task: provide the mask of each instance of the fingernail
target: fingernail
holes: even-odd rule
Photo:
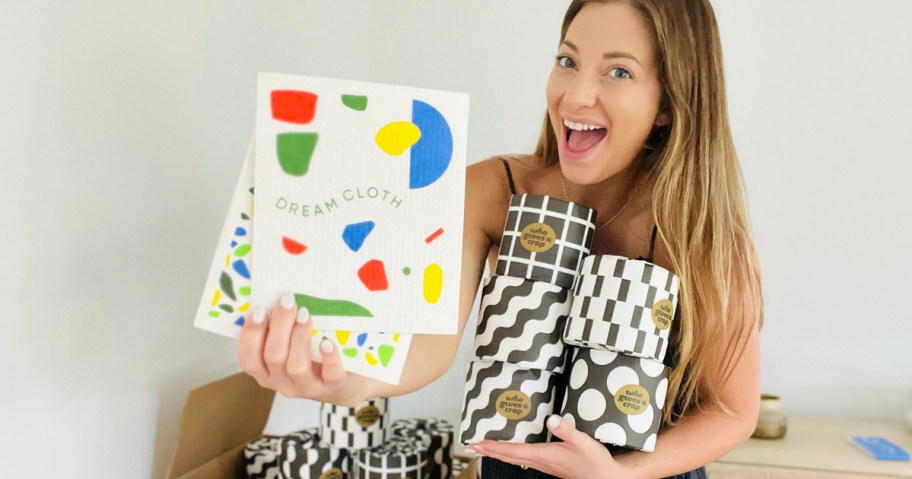
[[[321,343],[320,347],[322,352],[327,353],[331,353],[333,350],[333,343],[327,339],[324,339]]]
[[[265,319],[265,311],[263,307],[258,307],[252,312],[251,320],[256,324],[262,324]]]
[[[547,426],[550,428],[557,428],[560,424],[560,420],[559,416],[556,415],[552,415],[548,418],[547,422]]]
[[[486,452],[484,448],[479,445],[475,444],[473,444],[466,447],[468,448],[476,452],[476,453],[483,454]]]
[[[306,323],[309,319],[309,310],[305,307],[301,307],[298,312],[298,314],[296,320],[297,324],[302,324]]]
[[[296,304],[295,298],[294,294],[290,293],[291,292],[287,292],[282,295],[280,302],[280,305],[285,309],[292,309]]]

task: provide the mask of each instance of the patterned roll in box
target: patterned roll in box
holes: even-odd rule
[[[496,265],[496,275],[517,277],[552,283],[563,288],[572,289],[583,258],[588,254],[594,232],[595,210],[575,203],[556,199],[547,196],[523,194],[512,195]]]
[[[263,437],[250,442],[245,446],[244,453],[246,461],[246,469],[248,478],[253,479],[276,479],[280,478],[279,461],[279,454],[281,438],[277,437]]]
[[[413,437],[419,439],[428,450],[430,473],[428,477],[432,479],[449,479],[453,474],[453,459],[452,454],[454,439],[454,427],[446,420],[434,418],[426,419],[405,419],[394,421],[390,427],[391,435],[398,436]]]
[[[572,295],[569,290],[548,283],[507,276],[494,276],[486,279],[483,289],[477,333],[475,339],[475,357],[480,360],[508,362],[528,369],[540,369],[558,373],[562,372],[565,366],[565,346],[562,339],[563,327],[571,308]]]
[[[402,478],[417,479],[428,479],[430,469],[427,449],[418,438],[399,436],[392,436],[382,445],[358,450],[353,452],[351,465],[352,479],[398,479]]]
[[[466,382],[466,391],[460,429],[462,443],[469,443],[487,439],[526,443],[546,442],[549,434],[545,426],[546,417],[553,412],[559,375],[542,370],[522,368],[508,363],[485,361],[472,361],[470,365]]]
[[[635,357],[611,351],[603,351],[585,348],[574,348],[569,380],[561,415],[579,430],[585,432],[601,442],[650,452],[654,450],[657,435],[661,422],[667,388],[667,368],[659,361]]]
[[[616,351],[635,356],[662,361],[666,353],[669,332],[677,303],[679,284],[677,276],[665,269],[648,262],[616,256],[598,255],[585,258],[574,295],[570,316],[567,321],[563,337],[566,343],[589,348]]]
[[[279,455],[279,461],[284,479],[341,479],[345,477],[348,471],[348,452],[343,449],[319,445],[319,437],[317,428],[311,428],[289,434],[282,439]]]
[[[386,438],[390,419],[388,414],[389,398],[377,398],[368,400],[353,408],[324,403],[321,406],[320,438],[321,444],[339,448],[355,449],[375,446],[383,443]]]

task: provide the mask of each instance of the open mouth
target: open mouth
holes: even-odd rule
[[[599,125],[588,124],[572,122],[568,120],[564,120],[564,130],[565,140],[568,150],[573,153],[584,153],[589,151],[601,142],[607,136],[607,129]]]

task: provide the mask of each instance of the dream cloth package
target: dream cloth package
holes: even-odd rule
[[[413,437],[395,436],[390,438],[381,445],[357,450],[353,454],[351,466],[351,477],[355,479],[429,479],[431,470],[428,449],[420,439]]]
[[[578,429],[604,443],[651,452],[655,447],[655,441],[661,422],[668,382],[668,369],[664,363],[679,292],[679,279],[674,274],[650,262],[609,255],[595,255],[585,258],[575,290],[570,316],[566,323],[563,337],[565,342],[579,348],[573,348],[568,383],[560,414]]]
[[[462,443],[491,439],[516,442],[546,442],[548,437],[545,421],[559,401],[561,375],[566,365],[566,351],[561,336],[571,306],[572,292],[583,258],[588,254],[594,231],[595,211],[584,206],[546,196],[525,194],[512,196],[500,247],[495,275],[484,281],[475,342],[475,353],[467,374],[465,399],[460,430]]]
[[[284,479],[342,479],[348,472],[348,450],[339,448],[324,446],[319,443],[319,434],[317,428],[310,428],[287,435],[281,439],[279,454],[280,469]]]

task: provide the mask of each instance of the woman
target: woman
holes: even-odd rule
[[[704,477],[702,466],[727,453],[752,433],[759,403],[759,328],[762,322],[762,298],[757,260],[749,229],[743,187],[729,128],[718,30],[709,0],[572,0],[564,19],[558,54],[547,86],[547,115],[534,155],[491,159],[468,167],[460,317],[460,334],[466,325],[486,259],[494,266],[511,192],[544,194],[594,207],[600,219],[590,252],[645,258],[677,274],[681,281],[680,301],[669,354],[673,361],[663,422],[654,453],[612,452],[556,415],[546,422],[550,431],[564,442],[541,444],[518,444],[484,441],[469,446],[485,457],[484,478],[556,476],[570,478]],[[415,336],[399,387],[344,373],[337,349],[329,342],[321,343],[322,365],[309,361],[310,322],[306,310],[296,311],[292,295],[284,295],[268,316],[258,308],[243,328],[239,346],[240,367],[263,385],[286,395],[353,406],[368,397],[402,395],[435,380],[451,366],[460,336]]]

